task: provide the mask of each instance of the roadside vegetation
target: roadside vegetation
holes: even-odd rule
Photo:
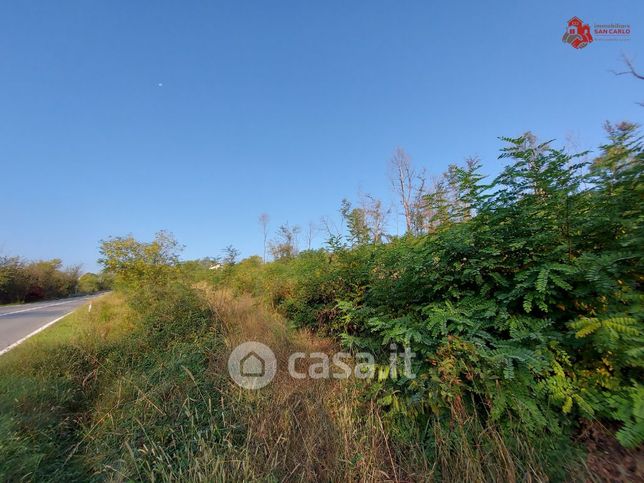
[[[110,276],[103,274],[97,275],[93,273],[80,274],[80,267],[62,267],[62,261],[58,259],[34,261],[26,261],[19,257],[0,256],[0,304],[31,302],[42,300],[61,298],[76,294],[86,294],[108,289],[111,283]]]
[[[346,347],[380,354],[380,363],[386,366],[390,344],[410,347],[416,355],[415,379],[385,378],[369,387],[368,395],[387,411],[391,434],[404,441],[418,441],[434,466],[435,475],[457,479],[583,479],[584,470],[577,466],[585,446],[599,450],[583,458],[588,469],[603,478],[632,479],[642,475],[641,461],[644,436],[644,338],[642,282],[643,215],[644,187],[641,180],[644,155],[636,126],[626,123],[607,127],[608,139],[593,160],[585,153],[571,155],[529,135],[510,139],[501,155],[509,164],[496,179],[486,183],[475,160],[453,167],[428,190],[424,190],[403,151],[393,159],[394,177],[407,224],[405,237],[389,237],[381,230],[382,213],[369,204],[353,209],[346,201],[340,209],[346,224],[345,235],[329,237],[328,249],[292,255],[293,248],[270,265],[252,258],[216,273],[219,283],[261,296],[297,325],[331,337]],[[505,478],[489,473],[491,467],[507,472]]]
[[[495,180],[486,181],[476,160],[451,168],[428,188],[401,149],[392,158],[393,177],[407,225],[404,237],[387,234],[383,204],[368,196],[356,207],[346,200],[339,210],[346,226],[341,233],[329,229],[326,248],[298,250],[298,228],[283,224],[274,240],[268,240],[265,215],[261,219],[266,250],[264,256],[237,261],[238,252],[229,246],[223,260],[179,261],[180,245],[165,231],[148,243],[126,236],[103,241],[101,264],[116,279],[114,292],[0,358],[0,480],[305,481],[635,481],[642,478],[644,427],[642,257],[643,150],[636,126],[626,123],[608,127],[608,139],[592,160],[587,153],[571,155],[529,135],[509,139],[501,157],[509,164]],[[331,353],[339,349],[372,352],[377,358],[378,377],[372,380],[292,379],[285,370],[287,357],[294,351]],[[264,342],[276,353],[279,371],[272,383],[258,392],[241,389],[229,379],[226,366],[229,350],[247,340]],[[388,360],[391,344],[414,351],[414,379],[391,373]]]

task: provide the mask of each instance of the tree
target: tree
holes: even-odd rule
[[[636,79],[640,80],[644,80],[644,75],[638,72],[635,67],[632,60],[623,54],[622,59],[628,70],[617,72],[613,71],[614,74],[618,76],[625,75],[629,75]],[[638,102],[639,105],[644,106],[644,102]]]
[[[288,223],[287,223],[280,226],[275,239],[270,244],[270,250],[274,259],[279,260],[292,258],[298,254],[298,242],[297,237],[300,231],[299,226],[290,227]]]
[[[325,241],[328,248],[333,252],[339,251],[346,247],[341,231],[333,220],[327,216],[323,216],[321,219],[321,224],[326,234],[326,239]]]
[[[0,257],[0,303],[31,301],[64,297],[68,296],[76,292],[80,269],[76,266],[63,268],[61,259],[43,260],[28,262],[18,257]]]
[[[8,303],[12,302],[23,301],[28,287],[28,282],[25,270],[25,262],[19,257],[10,257],[4,256],[0,258],[0,303]]]
[[[164,231],[159,231],[152,242],[139,242],[131,235],[110,238],[101,242],[100,250],[101,256],[99,260],[107,273],[114,274],[118,280],[127,284],[131,283],[138,284],[144,281],[151,283],[158,282],[178,264],[178,255],[182,248],[171,233]]]
[[[316,232],[317,234],[318,226],[314,222],[310,221],[307,226],[306,238],[307,244],[307,250],[311,250],[312,245],[312,241],[315,236]]]
[[[365,221],[370,233],[370,238],[373,243],[380,243],[384,242],[385,234],[385,227],[390,210],[384,210],[381,200],[369,194],[366,194],[361,196],[360,204],[365,216]]]
[[[428,233],[437,230],[440,226],[444,227],[448,226],[450,219],[449,211],[450,207],[449,193],[446,184],[445,175],[444,177],[433,179],[431,188],[423,194],[421,203],[419,203],[419,209],[417,212],[417,225],[422,227],[422,231]]]
[[[224,254],[223,261],[224,265],[234,265],[237,261],[238,257],[240,256],[241,252],[232,245],[229,245],[223,249]]]
[[[410,157],[402,148],[397,147],[389,163],[389,175],[392,186],[398,197],[403,210],[406,224],[406,233],[413,233],[417,231],[415,226],[416,210],[416,201],[420,201],[424,186],[425,180],[423,172],[417,172],[413,166]]]
[[[360,208],[353,208],[351,203],[346,199],[342,199],[340,212],[348,230],[349,234],[347,238],[351,245],[364,245],[370,241],[370,237],[369,228],[366,222],[366,217],[364,209]]]
[[[268,231],[268,227],[270,219],[268,213],[262,213],[258,220],[262,228],[263,240],[263,259],[264,263],[266,262],[267,246]]]
[[[476,208],[480,203],[482,199],[482,193],[485,187],[480,182],[485,178],[479,172],[481,165],[480,160],[476,157],[470,157],[465,160],[464,166],[450,165],[446,174],[446,181],[450,191],[450,199],[451,205],[450,214],[451,220],[457,222],[466,221],[472,218],[475,214]]]
[[[98,292],[101,288],[100,280],[99,276],[93,273],[89,272],[82,275],[79,279],[78,288],[79,292],[84,293],[93,293]]]
[[[559,263],[572,261],[578,253],[575,243],[583,215],[581,211],[579,189],[582,182],[582,169],[586,163],[577,161],[586,153],[570,155],[553,147],[551,142],[538,142],[535,136],[528,132],[517,138],[501,138],[509,144],[502,150],[501,158],[507,158],[512,161],[490,185],[491,195],[480,203],[479,214],[475,219],[479,225],[486,227],[488,240],[479,242],[492,252],[501,253],[506,270],[510,271],[530,260],[535,264],[526,273],[535,278],[539,275],[537,261],[541,263]],[[524,294],[524,303],[529,312],[533,301],[537,306],[545,307],[543,300],[544,290]],[[499,250],[492,245],[503,246],[503,250]]]
[[[594,215],[586,220],[590,232],[602,233],[601,241],[604,246],[615,244],[623,234],[635,231],[635,226],[639,226],[640,214],[637,209],[644,197],[642,179],[644,160],[642,137],[638,132],[638,125],[626,122],[615,125],[607,122],[604,127],[608,135],[609,142],[601,146],[601,154],[591,163],[587,181],[595,188],[589,209]]]
[[[481,165],[478,157],[470,157],[465,160],[464,165],[450,164],[447,170],[441,177],[434,179],[430,188],[421,193],[421,201],[417,203],[416,216],[417,233],[427,233],[436,231],[439,227],[446,228],[451,224],[466,221],[472,218],[483,199],[483,192],[486,187],[480,183],[484,178],[479,172]]]
[[[363,245],[369,243],[381,243],[384,238],[384,232],[387,213],[383,210],[381,201],[371,195],[361,195],[360,202],[360,206],[354,208],[347,199],[343,199],[341,205],[340,212],[347,228],[349,232],[348,240],[351,245]]]

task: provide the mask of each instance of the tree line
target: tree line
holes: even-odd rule
[[[82,274],[79,266],[64,267],[60,259],[29,261],[17,256],[0,256],[0,304],[30,302],[49,299],[62,298],[76,294],[97,292],[109,288],[111,281],[109,275],[89,273]]]

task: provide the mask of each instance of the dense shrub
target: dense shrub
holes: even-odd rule
[[[43,261],[27,262],[18,257],[0,257],[0,303],[30,302],[45,299],[65,297],[75,293],[78,285],[79,271],[78,267],[63,269],[61,260],[57,259]]]
[[[84,294],[89,294],[110,289],[112,285],[112,277],[108,274],[104,273],[96,274],[88,272],[80,276],[77,287],[78,292]]]
[[[490,185],[482,185],[482,177],[472,171],[461,177],[457,198],[433,208],[442,217],[430,234],[395,238],[388,243],[360,243],[350,247],[336,243],[333,250],[319,250],[269,264],[243,263],[213,276],[218,283],[264,295],[295,323],[336,335],[349,348],[368,348],[382,356],[381,363],[386,364],[391,342],[416,352],[414,380],[384,378],[371,389],[391,414],[417,421],[420,426],[429,418],[445,418],[449,421],[474,414],[514,432],[519,431],[536,440],[549,433],[552,443],[571,431],[581,419],[597,418],[618,424],[617,438],[626,447],[636,447],[644,441],[643,390],[644,335],[641,286],[642,264],[643,150],[635,125],[608,126],[609,139],[592,162],[583,161],[585,154],[571,156],[546,143],[538,145],[531,136],[509,139],[501,156],[511,162]]]

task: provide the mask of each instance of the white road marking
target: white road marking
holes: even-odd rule
[[[0,313],[0,317],[6,316],[19,313],[31,311],[45,308],[55,306],[71,303],[79,300],[81,299],[77,299],[75,300],[71,300],[44,305],[41,305],[37,307],[34,307],[11,312],[4,313]]]
[[[0,357],[4,354],[22,343],[31,337],[37,334],[74,312],[76,310],[73,310],[60,317],[48,323],[27,335],[4,349],[0,350]]]

